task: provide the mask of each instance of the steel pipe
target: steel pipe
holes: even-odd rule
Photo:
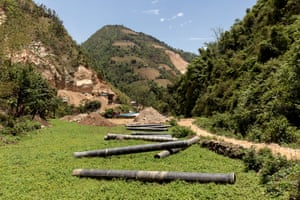
[[[108,133],[104,138],[105,140],[116,139],[135,139],[140,140],[153,141],[162,142],[171,141],[175,141],[179,139],[175,138],[165,137],[158,136],[154,136],[136,135],[117,134],[112,133]]]
[[[164,128],[171,127],[171,125],[159,124],[126,124],[126,127],[159,127]]]
[[[154,158],[164,158],[176,153],[184,149],[182,148],[174,148],[176,149],[172,149],[164,150],[154,155]]]
[[[222,174],[224,173],[214,173],[216,174],[208,173],[182,172],[155,171],[149,171],[127,170],[112,170],[90,169],[75,169],[71,175],[81,177],[101,178],[110,179],[115,178],[128,179],[132,179],[144,181],[148,181],[167,182],[177,180],[182,180],[190,182],[209,183],[211,182],[227,184],[225,183],[234,184],[236,180],[236,177],[234,173]]]
[[[114,155],[128,154],[132,153],[149,152],[149,151],[162,150],[168,149],[181,148],[187,147],[199,141],[199,136],[196,136],[188,140],[174,141],[151,144],[149,144],[130,146],[120,147],[103,149],[97,150],[88,151],[80,152],[74,152],[74,156],[77,157],[102,157]]]
[[[153,127],[155,126],[151,127],[132,127],[130,126],[125,128],[128,130],[141,130],[156,131],[168,131],[168,128],[164,127]]]
[[[172,133],[168,132],[155,132],[148,131],[144,132],[132,132],[131,135],[152,135],[163,136],[168,137],[166,136],[171,137],[172,137]]]

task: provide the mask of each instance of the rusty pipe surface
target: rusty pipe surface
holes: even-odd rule
[[[169,141],[174,141],[178,140],[177,138],[173,138],[167,137],[156,136],[152,135],[153,136],[139,135],[132,135],[120,134],[108,133],[104,138],[105,140],[114,139],[136,139],[150,141],[164,142]]]
[[[158,171],[150,171],[128,170],[112,170],[90,169],[75,169],[72,174],[74,176],[82,177],[101,178],[110,179],[114,178],[131,179],[139,180],[144,181],[148,181],[167,182],[177,180],[182,180],[191,182],[208,183],[213,182],[227,184],[225,183],[234,184],[236,180],[236,177],[234,173],[226,173],[228,174],[220,173],[207,173],[185,172],[180,172]]]
[[[74,156],[77,157],[102,157],[114,155],[128,154],[133,153],[147,152],[151,151],[178,148],[183,148],[188,146],[199,141],[199,136],[196,136],[188,140],[173,141],[151,144],[138,145],[121,147],[111,148],[96,150],[80,152],[74,152]]]

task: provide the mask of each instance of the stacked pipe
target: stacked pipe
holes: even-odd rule
[[[174,141],[178,140],[177,138],[167,137],[160,136],[146,135],[132,135],[120,134],[108,133],[104,138],[105,140],[116,139],[136,139],[150,141],[164,142],[169,141]]]
[[[139,130],[156,131],[168,131],[168,127],[170,127],[170,125],[158,124],[127,124],[126,127],[127,130]]]
[[[196,136],[192,138],[191,139],[178,141],[174,141],[159,143],[152,144],[138,145],[123,147],[111,148],[96,150],[80,152],[74,152],[74,156],[77,157],[104,157],[113,155],[117,155],[135,153],[146,152],[158,150],[172,149],[179,148],[185,148],[199,141],[200,137]]]

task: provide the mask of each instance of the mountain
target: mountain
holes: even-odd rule
[[[42,5],[38,6],[31,0],[0,0],[0,61],[2,66],[7,66],[19,63],[26,65],[27,64],[33,65],[38,72],[54,87],[58,90],[58,94],[64,97],[65,100],[77,105],[79,104],[81,100],[94,98],[92,94],[99,96],[103,93],[113,93],[107,83],[100,79],[97,74],[90,67],[89,61],[79,45],[76,44],[69,35],[54,10],[49,9]],[[81,94],[86,92],[86,95]],[[105,97],[103,102],[105,104]]]
[[[300,48],[300,0],[258,0],[255,6],[251,9],[247,9],[245,17],[241,20],[237,20],[230,30],[219,33],[218,40],[207,45],[207,48],[200,49],[200,56],[193,60],[185,74],[172,90],[176,104],[172,106],[178,114],[189,116],[197,116],[208,117],[212,120],[210,128],[216,130],[220,128],[237,135],[251,140],[280,143],[300,143],[300,70]]]
[[[130,96],[133,100],[137,100],[141,103],[147,105],[155,103],[151,99],[157,99],[157,95],[154,94],[151,98],[151,87],[165,87],[169,84],[173,84],[178,77],[185,73],[188,63],[195,55],[185,52],[173,49],[164,43],[151,36],[141,33],[136,32],[126,27],[119,25],[106,25],[95,33],[86,41],[82,45],[91,58],[94,69],[104,75],[104,79],[110,82],[116,87]],[[148,94],[148,98],[142,100],[140,97],[145,94]]]

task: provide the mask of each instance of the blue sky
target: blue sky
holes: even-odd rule
[[[116,24],[123,25],[137,32],[142,32],[150,35],[162,41],[175,48],[197,53],[199,48],[204,46],[206,42],[215,41],[214,30],[220,29],[229,30],[236,19],[241,19],[245,16],[247,8],[252,8],[255,4],[257,0],[34,0],[38,5],[43,4],[56,11],[56,12],[71,36],[79,44],[85,41],[94,33],[105,25],[114,25]]]

